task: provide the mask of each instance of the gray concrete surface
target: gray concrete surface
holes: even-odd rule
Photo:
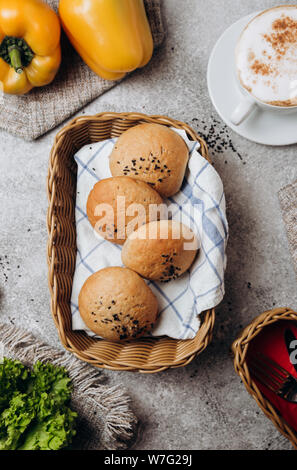
[[[207,92],[206,71],[209,54],[216,40],[226,27],[244,15],[276,4],[273,0],[162,0],[168,34],[166,43],[145,69],[137,72],[127,80],[85,108],[82,112],[89,114],[105,111],[138,111],[168,115],[186,121],[212,141],[211,130],[216,119],[214,134],[218,142],[222,135],[229,136],[235,149],[229,147],[221,153],[213,148],[212,157],[225,185],[230,227],[229,257],[226,278],[226,296],[218,311],[213,344],[188,367],[151,376],[125,373],[107,372],[109,384],[122,383],[130,392],[134,409],[142,423],[136,449],[291,449],[290,445],[259,410],[256,404],[246,392],[233,369],[229,347],[243,326],[249,323],[253,317],[274,306],[297,306],[296,278],[292,266],[277,198],[277,190],[297,178],[296,146],[281,148],[265,147],[251,143],[225,128],[213,109]],[[50,315],[46,257],[46,179],[49,154],[57,129],[32,144],[0,132],[0,154],[1,214],[0,237],[2,261],[0,267],[0,322],[11,322],[26,328],[53,345],[60,347],[57,333]]]

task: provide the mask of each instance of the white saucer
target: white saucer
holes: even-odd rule
[[[230,116],[239,102],[241,94],[236,80],[235,67],[235,48],[239,37],[242,31],[249,21],[259,13],[255,13],[241,19],[226,30],[216,44],[211,54],[208,66],[208,74],[207,76],[209,93],[213,104],[216,110],[224,122],[238,134],[250,140],[260,144],[278,146],[285,145],[289,145],[297,143],[297,112],[289,115],[280,115],[257,109],[239,127],[232,124],[230,120]]]

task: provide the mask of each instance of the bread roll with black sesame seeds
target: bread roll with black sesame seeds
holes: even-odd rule
[[[137,179],[144,181],[149,184],[164,197],[169,197],[175,194],[180,190],[184,177],[189,157],[188,148],[182,137],[168,127],[157,124],[140,124],[125,131],[119,138],[115,145],[110,157],[110,169],[113,176],[125,175]]]
[[[80,292],[78,301],[80,314],[87,327],[99,336],[112,341],[132,340],[140,337],[146,334],[152,330],[157,319],[158,309],[158,303],[156,297],[141,277],[136,273],[126,268],[118,267],[109,267],[96,272],[87,279]]]
[[[157,281],[168,282],[177,278],[183,274],[192,264],[196,256],[198,248],[198,241],[193,231],[185,225],[173,220],[169,221],[164,220],[160,221],[155,221],[141,227],[130,235],[124,245],[122,251],[122,260],[124,265],[139,274],[145,278]]]
[[[162,218],[167,218],[166,207],[161,207],[163,201],[160,195],[146,183],[124,176],[104,179],[96,183],[89,195],[87,203],[87,213],[89,221],[99,235],[111,242],[122,245],[130,233],[143,224]],[[152,210],[154,205],[160,206],[160,210]],[[137,209],[136,205],[141,205],[140,209]],[[129,207],[131,212],[127,211]]]

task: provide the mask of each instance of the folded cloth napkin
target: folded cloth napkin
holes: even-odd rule
[[[286,226],[288,239],[291,253],[292,255],[294,267],[297,275],[297,180],[294,183],[287,186],[280,190],[278,194],[281,207],[282,211],[283,218]]]
[[[119,83],[119,81],[107,81],[97,76],[81,59],[70,44],[67,38],[63,34],[62,39],[62,49],[63,61],[59,72],[52,84],[41,88],[36,88],[24,96],[0,96],[0,128],[27,140],[33,140],[55,127],[88,103]],[[161,0],[144,0],[145,5],[152,32],[155,48],[162,44],[165,34],[161,13]],[[59,0],[46,0],[46,2],[57,11]]]
[[[297,323],[294,321],[279,321],[263,328],[260,334],[252,341],[250,343],[248,351],[247,360],[248,365],[251,357],[256,354],[261,353],[272,360],[277,364],[284,368],[288,372],[297,379],[297,373],[294,366],[291,361],[286,347],[285,336],[285,330],[290,329],[297,338]],[[291,403],[280,397],[253,377],[253,379],[262,393],[277,409],[282,417],[291,427],[297,431],[297,403]],[[296,357],[295,352],[292,356]]]
[[[179,339],[190,339],[195,337],[200,325],[198,315],[203,311],[214,307],[222,301],[224,294],[224,272],[226,265],[226,248],[228,232],[223,184],[215,169],[199,154],[199,143],[190,141],[184,131],[173,129],[182,136],[189,148],[190,156],[188,169],[180,192],[166,201],[170,209],[173,219],[178,220],[192,228],[200,240],[200,249],[197,257],[190,270],[178,279],[166,284],[158,282],[147,282],[158,299],[160,318],[153,332],[153,336],[168,336]],[[106,266],[122,266],[121,255],[121,247],[95,235],[86,215],[86,205],[89,193],[98,180],[111,177],[109,166],[109,157],[117,139],[109,139],[83,148],[74,156],[78,166],[76,213],[77,247],[77,256],[71,301],[73,330],[84,330],[91,335],[79,314],[78,305],[78,297],[81,287],[90,275]]]
[[[73,450],[100,450],[107,449],[111,450],[126,449],[135,441],[137,433],[137,419],[130,407],[130,398],[120,385],[111,387],[104,385],[106,377],[102,372],[81,361],[68,352],[57,350],[47,345],[29,333],[12,325],[0,324],[0,361],[3,356],[18,359],[30,368],[36,361],[49,362],[66,368],[72,381],[73,387],[71,406],[78,414],[77,433],[72,446]]]

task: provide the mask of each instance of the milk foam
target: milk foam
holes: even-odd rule
[[[243,32],[238,43],[236,53],[237,72],[242,85],[257,98],[264,102],[281,106],[297,105],[297,6],[284,6],[271,9],[261,14],[251,21],[247,27]]]

